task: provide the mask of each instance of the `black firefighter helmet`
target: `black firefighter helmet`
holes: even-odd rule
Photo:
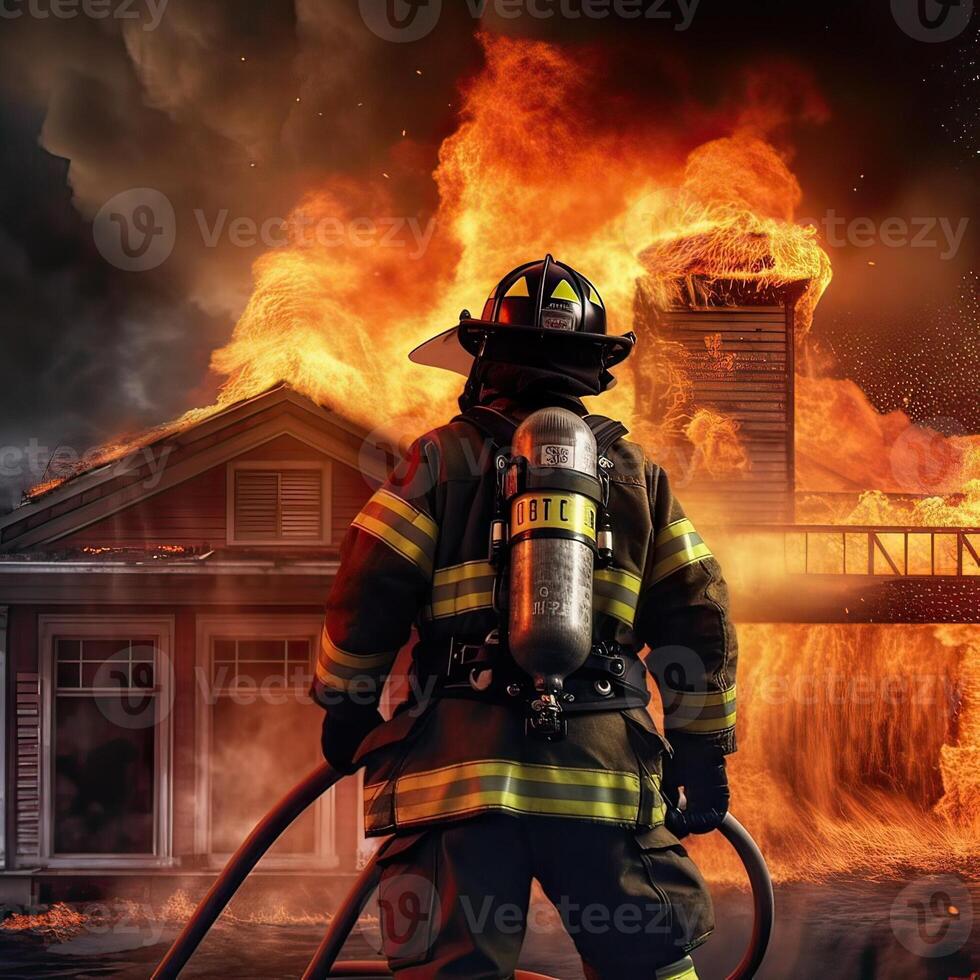
[[[571,267],[556,260],[549,254],[545,259],[524,264],[508,273],[492,291],[479,318],[473,318],[466,309],[461,313],[459,324],[441,333],[413,350],[409,356],[412,362],[451,370],[466,376],[470,374],[474,359],[484,355],[487,345],[496,337],[507,337],[528,343],[536,339],[579,347],[583,356],[594,355],[606,369],[618,364],[631,354],[636,338],[632,332],[619,336],[607,334],[605,308],[599,293],[591,282]]]

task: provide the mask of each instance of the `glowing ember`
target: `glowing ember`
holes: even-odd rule
[[[85,929],[87,917],[63,903],[57,903],[45,912],[33,914],[15,914],[0,922],[0,928],[13,932],[31,932],[50,941],[64,942],[78,935]]]

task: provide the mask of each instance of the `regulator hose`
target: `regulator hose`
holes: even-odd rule
[[[230,859],[205,897],[201,901],[153,974],[151,980],[172,980],[176,978],[252,869],[292,822],[343,776],[324,763],[309,774],[282,798],[257,825]],[[744,828],[729,812],[718,829],[736,851],[746,870],[753,894],[754,920],[750,943],[739,964],[726,980],[750,980],[758,971],[768,947],[774,920],[774,897],[771,879],[762,853]],[[318,980],[331,976],[383,977],[389,974],[381,962],[359,961],[333,965],[339,952],[378,883],[380,870],[374,857],[360,874],[343,904],[333,918],[326,934],[304,975],[303,980]]]

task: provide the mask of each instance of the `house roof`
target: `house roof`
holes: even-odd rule
[[[382,454],[361,452],[369,437],[368,431],[281,383],[258,395],[233,404],[183,428],[175,424],[153,430],[144,442],[136,442],[123,454],[78,474],[30,499],[0,519],[0,552],[22,551],[43,542],[51,542],[168,489],[281,436],[289,435],[379,480],[385,479],[387,466]]]

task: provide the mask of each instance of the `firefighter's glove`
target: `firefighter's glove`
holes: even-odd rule
[[[321,736],[321,747],[324,758],[336,772],[347,774],[355,772],[358,767],[354,765],[353,760],[362,741],[376,727],[384,721],[382,717],[375,707],[343,702],[327,709],[324,717]]]
[[[730,797],[725,758],[720,749],[712,746],[686,746],[677,752],[674,758],[666,763],[662,789],[667,805],[665,822],[668,829],[680,839],[690,834],[703,834],[716,830],[721,824],[728,810]],[[681,787],[687,800],[684,809],[679,808]]]

